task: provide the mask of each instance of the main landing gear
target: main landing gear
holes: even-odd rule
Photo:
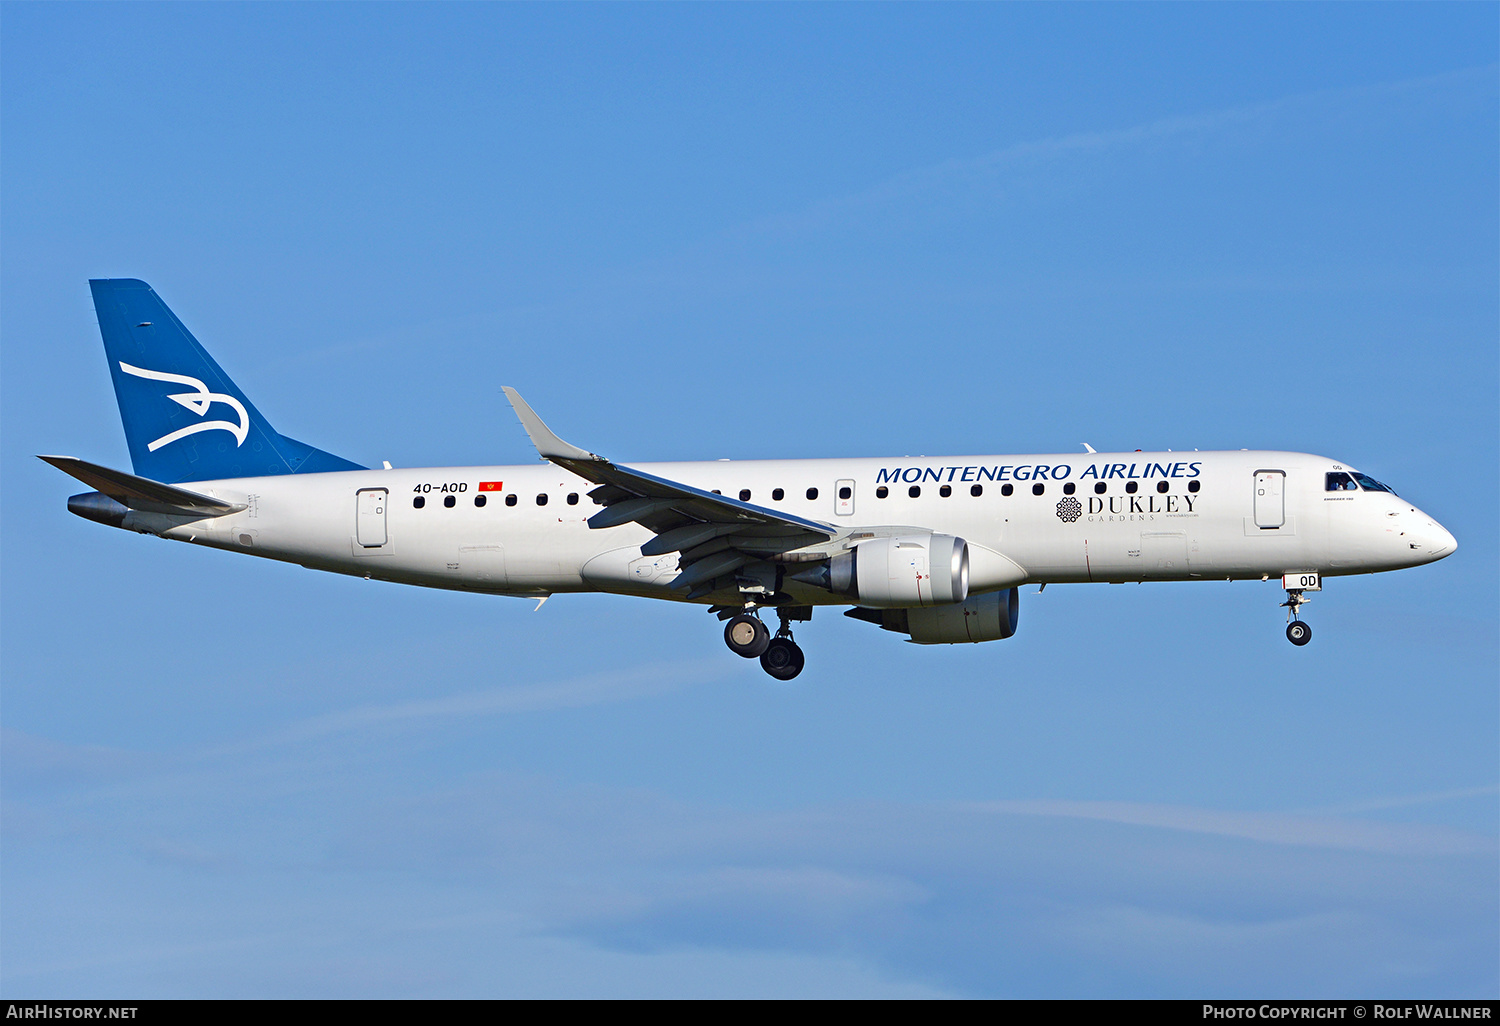
[[[1286,635],[1291,644],[1301,647],[1309,643],[1312,637],[1312,629],[1307,623],[1299,619],[1298,607],[1311,600],[1303,596],[1303,589],[1286,589],[1287,601],[1280,605],[1287,608],[1289,621],[1286,630]]]
[[[758,658],[768,649],[771,639],[770,631],[758,617],[747,613],[734,615],[726,624],[724,634],[726,643],[732,652],[745,658]]]
[[[787,681],[796,677],[803,670],[805,659],[802,649],[788,636],[778,636],[772,639],[760,659],[762,667],[767,673],[778,680]]]
[[[774,678],[785,681],[793,679],[802,671],[805,661],[803,652],[793,639],[788,615],[779,611],[780,626],[774,638],[759,617],[746,612],[734,615],[727,621],[724,632],[725,642],[732,652],[745,658],[759,658],[763,669]]]

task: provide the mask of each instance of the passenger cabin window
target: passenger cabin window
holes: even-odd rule
[[[1160,493],[1166,493],[1169,489],[1169,482],[1165,480],[1157,482],[1157,491]]]
[[[577,505],[579,501],[579,494],[575,492],[573,493],[569,493],[566,500],[568,505]]]
[[[1126,484],[1126,492],[1132,494],[1136,493],[1138,490],[1138,483],[1135,481],[1128,481]]]
[[[783,488],[775,488],[772,493],[772,497],[773,501],[779,501],[783,500],[785,494]]]
[[[513,506],[517,505],[518,498],[516,494],[512,493],[505,496],[505,504],[508,506]]]
[[[1107,483],[1103,481],[1099,481],[1094,484],[1094,490],[1096,494],[1102,494],[1106,492],[1107,488]]]
[[[1063,488],[1064,494],[1069,495],[1073,495],[1076,490],[1076,485],[1072,482],[1067,482]]]
[[[548,495],[545,493],[539,493],[536,497],[536,504],[539,506],[545,506],[548,502]]]
[[[751,490],[747,489],[741,489],[738,496],[740,501],[747,502],[751,499]]]
[[[907,490],[910,498],[920,498],[921,490],[920,486],[914,485]]]
[[[845,486],[839,489],[838,494],[838,498],[842,500],[849,500],[852,496],[852,488]]]
[[[1033,485],[1032,489],[1033,495],[1040,496],[1045,493],[1045,486],[1039,483]]]
[[[444,506],[447,508],[453,508],[456,504],[456,497],[450,494],[444,498]]]
[[[807,489],[806,494],[807,500],[816,500],[819,495],[819,489],[815,487]]]
[[[946,484],[941,486],[939,492],[940,496],[945,498],[951,496],[952,492],[951,486]]]
[[[971,485],[970,492],[971,496],[978,497],[983,494],[983,486],[979,484]]]
[[[484,494],[479,494],[474,497],[474,503],[476,507],[484,507],[487,503],[487,498]]]
[[[425,505],[425,496],[418,495],[413,498],[413,507],[419,509],[423,508]]]
[[[889,493],[889,490],[887,486],[882,485],[877,487],[876,492],[876,497],[880,499],[884,499],[888,497]]]
[[[1188,482],[1188,491],[1195,493],[1199,491],[1201,486],[1200,481],[1195,479]]]
[[[1358,481],[1360,488],[1366,491],[1383,492],[1391,494],[1396,494],[1392,488],[1362,473],[1355,472],[1353,476]]]
[[[1330,492],[1337,491],[1356,491],[1357,487],[1354,480],[1347,472],[1328,472],[1325,477],[1325,490]]]
[[[1012,495],[1014,491],[1014,485],[1007,483],[1002,485],[1001,492],[1002,495],[1007,497]]]

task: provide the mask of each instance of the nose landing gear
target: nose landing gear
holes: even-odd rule
[[[1286,630],[1286,636],[1292,644],[1299,647],[1304,646],[1310,642],[1312,635],[1311,627],[1299,619],[1299,607],[1311,600],[1304,597],[1302,589],[1287,589],[1287,601],[1280,605],[1287,608],[1289,621]]]

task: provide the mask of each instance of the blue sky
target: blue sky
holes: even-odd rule
[[[1500,309],[1500,10],[1493,5],[6,5],[0,6],[0,531],[0,990],[7,996],[863,995],[868,996],[1488,996],[1500,993],[1497,394]],[[1425,569],[1331,582],[1306,613],[1318,634],[1306,650],[1287,645],[1274,584],[1030,588],[1012,641],[932,650],[832,614],[800,629],[809,669],[788,686],[729,654],[703,610],[592,595],[532,604],[362,582],[110,531],[65,512],[73,484],[32,456],[51,451],[129,467],[85,280],[106,275],[148,279],[279,430],[360,462],[403,466],[527,462],[534,456],[498,389],[515,384],[565,438],[623,460],[1257,447],[1320,452],[1385,479],[1455,532],[1459,553]]]

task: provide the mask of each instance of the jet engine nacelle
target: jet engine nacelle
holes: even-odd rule
[[[940,534],[878,538],[862,542],[852,549],[833,556],[826,567],[826,581],[817,582],[837,594],[848,595],[864,607],[921,607],[960,603],[968,597],[969,556],[967,543],[963,539]]]
[[[980,642],[1007,639],[1014,635],[1018,623],[1019,603],[1019,589],[1012,588],[1005,591],[988,593],[971,597],[960,604],[907,610],[908,632],[913,642],[920,644],[946,644]]]
[[[1019,589],[1012,588],[970,597],[961,603],[903,609],[880,609],[860,607],[847,611],[844,615],[874,623],[886,630],[909,635],[911,641],[920,644],[945,644],[972,643],[1007,639],[1014,635],[1018,623]]]

